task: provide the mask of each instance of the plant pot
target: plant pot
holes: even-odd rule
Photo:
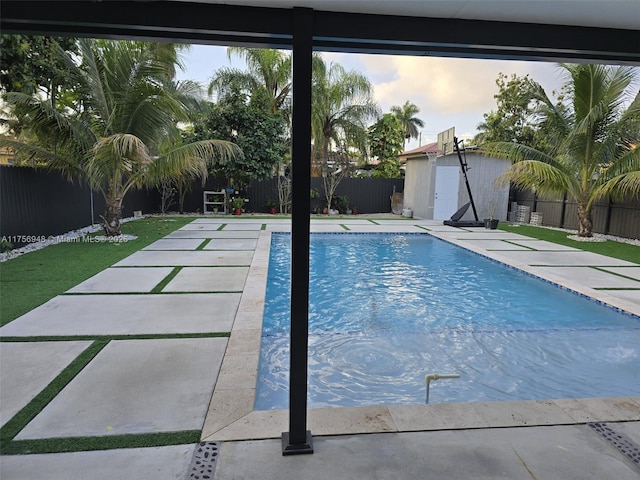
[[[236,208],[234,211],[234,215],[239,216],[241,215],[241,210],[240,208]]]
[[[276,212],[276,208],[274,207],[270,207],[269,211],[270,213],[270,214],[274,215]]]
[[[345,212],[346,215],[352,215],[353,212],[351,211],[353,210],[347,209]]]
[[[497,228],[499,221],[498,219],[484,219],[485,228],[488,229],[494,230],[497,229]]]

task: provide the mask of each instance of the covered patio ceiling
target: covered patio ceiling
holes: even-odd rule
[[[313,11],[312,41],[314,50],[530,60],[617,63],[640,65],[640,2],[629,0],[567,0],[553,1],[531,0],[506,1],[502,0],[228,0],[174,1],[21,1],[3,0],[1,26],[3,32],[55,33],[120,38],[136,38],[212,44],[292,48],[293,9],[305,8]]]

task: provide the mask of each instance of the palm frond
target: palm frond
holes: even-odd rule
[[[165,153],[156,159],[148,169],[148,184],[158,185],[165,179],[174,177],[178,178],[186,176],[192,178],[200,177],[204,181],[207,177],[209,168],[225,164],[232,159],[242,156],[242,151],[235,143],[219,140],[206,140],[179,146]]]
[[[529,146],[508,142],[494,142],[484,145],[478,150],[480,154],[485,156],[509,160],[513,163],[530,160],[533,160],[551,165],[558,169],[564,169],[564,167],[557,159],[546,153]]]
[[[130,184],[140,188],[144,183],[145,172],[153,160],[148,148],[142,140],[134,135],[128,134],[115,134],[99,140],[92,149],[92,154],[87,163],[86,174],[90,183],[95,186],[101,186],[107,183],[115,192],[125,185]]]
[[[515,187],[525,189],[531,189],[543,195],[556,195],[568,191],[575,195],[579,188],[576,178],[567,174],[564,170],[548,163],[532,160],[525,160],[512,164],[497,180],[497,184],[505,184],[512,183]]]
[[[622,201],[634,198],[640,198],[640,170],[629,172],[615,176],[606,182],[598,186],[591,195],[590,204],[602,198],[610,197],[614,200],[618,201]]]

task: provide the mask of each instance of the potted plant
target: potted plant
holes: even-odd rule
[[[242,208],[244,205],[244,199],[241,197],[237,197],[232,200],[232,206],[234,211],[234,215],[238,215],[237,216],[241,215]]]
[[[271,199],[272,198],[267,198],[265,202],[267,209],[271,215],[276,213],[276,204],[275,200]]]
[[[334,199],[335,210],[341,214],[345,214],[347,211],[349,207],[349,201],[347,196],[335,196]]]
[[[487,229],[493,229],[491,230],[497,229],[497,228],[499,221],[498,219],[494,219],[495,212],[497,207],[497,203],[495,202],[489,202],[489,218],[485,218],[484,221],[486,230]]]

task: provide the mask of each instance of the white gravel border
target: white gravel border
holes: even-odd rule
[[[28,244],[22,247],[5,252],[0,254],[0,263],[20,256],[24,254],[42,249],[48,246],[63,243],[72,243],[80,241],[88,234],[99,231],[103,228],[101,224],[95,224],[58,235],[50,236],[45,240]],[[120,243],[136,239],[138,236],[128,235],[123,235],[112,237],[103,236],[99,236],[91,237],[91,243],[96,243],[109,242]],[[120,224],[139,219],[130,216],[129,218],[121,219]]]

